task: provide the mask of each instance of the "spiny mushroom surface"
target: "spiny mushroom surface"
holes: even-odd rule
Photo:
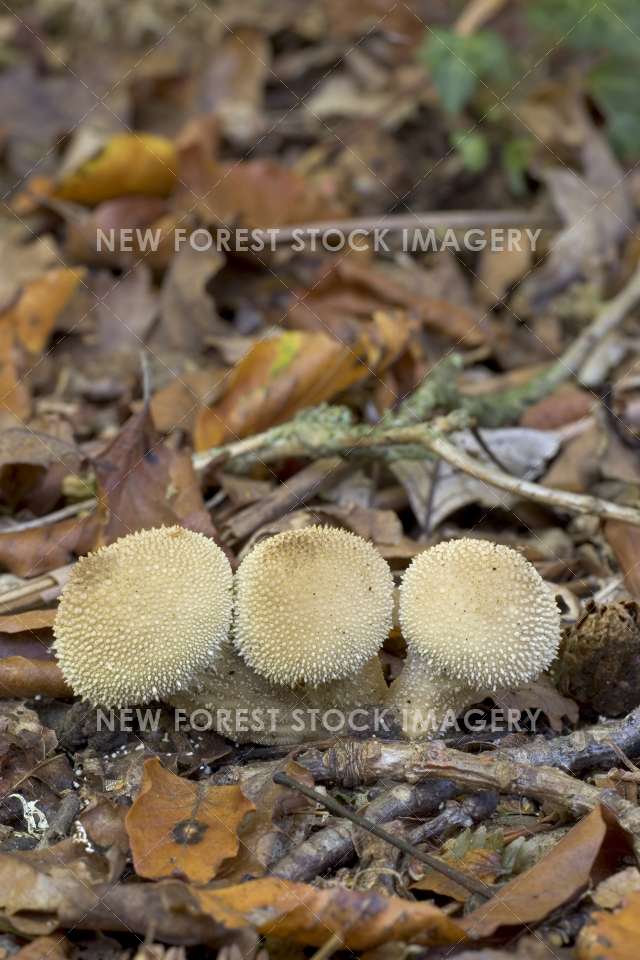
[[[76,694],[97,705],[122,706],[164,697],[186,687],[196,673],[212,664],[229,631],[232,608],[232,572],[226,556],[213,541],[201,534],[176,526],[146,530],[129,535],[77,561],[62,595],[54,627],[56,654],[64,676]]]
[[[236,596],[234,610],[234,643],[245,661],[258,673],[272,682],[292,686],[303,683],[313,686],[352,676],[381,648],[391,626],[393,603],[393,579],[388,565],[371,544],[346,530],[327,527],[312,527],[279,534],[258,544],[241,563],[236,575]]]
[[[553,660],[560,641],[560,615],[553,596],[532,564],[513,549],[487,541],[464,538],[439,544],[418,555],[407,570],[401,587],[400,620],[408,648],[427,662],[435,675],[489,689],[522,684],[538,676]]]

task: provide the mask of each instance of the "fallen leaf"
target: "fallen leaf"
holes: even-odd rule
[[[516,927],[540,922],[553,911],[575,898],[587,887],[597,861],[606,846],[614,846],[618,839],[618,829],[607,822],[602,807],[598,805],[566,834],[553,850],[530,869],[514,878],[500,890],[500,896],[488,901],[465,917],[460,923],[470,936],[480,938],[490,936],[501,927]]]
[[[495,882],[503,872],[501,853],[497,850],[485,848],[469,849],[462,858],[443,857],[444,861],[449,863],[466,875],[487,884],[488,887]],[[411,885],[413,889],[427,890],[452,898],[460,902],[466,901],[470,896],[469,891],[433,868],[425,867],[424,876]]]
[[[101,538],[104,543],[111,543],[119,537],[137,530],[178,523],[211,536],[216,534],[205,506],[189,452],[172,450],[165,444],[153,425],[149,409],[144,409],[130,417],[112,443],[95,461],[94,466],[98,484],[98,495],[103,526]]]
[[[110,138],[95,156],[81,164],[79,168],[66,174],[56,188],[55,195],[63,200],[92,206],[119,196],[137,194],[141,195],[166,196],[171,192],[176,182],[177,161],[175,149],[171,141],[163,137],[145,133],[118,133]]]
[[[8,657],[0,660],[0,691],[2,696],[6,698],[29,698],[39,695],[62,699],[72,696],[72,692],[63,677],[57,663],[43,659],[30,659],[20,656]]]
[[[258,341],[240,361],[226,379],[222,396],[216,407],[200,410],[195,427],[195,444],[198,451],[219,445],[229,438],[235,439],[255,433],[288,419],[301,409],[331,399],[352,385],[368,377],[383,359],[380,350],[371,340],[347,346],[320,332],[289,331],[272,338]],[[383,326],[385,322],[381,316],[378,323]]]
[[[21,376],[19,365],[19,355],[16,349],[15,336],[12,323],[7,317],[0,317],[0,427],[12,427],[19,423],[21,427],[29,417],[31,410],[31,400],[29,392]]]
[[[145,760],[142,787],[126,817],[126,828],[129,836],[134,866],[138,875],[150,879],[182,876],[196,883],[206,883],[215,877],[223,861],[235,857],[239,849],[238,829],[247,813],[255,808],[237,785],[208,787],[205,783],[195,783],[176,776],[162,767],[159,758]]]
[[[255,811],[242,823],[238,832],[241,843],[237,856],[222,868],[219,875],[228,883],[236,883],[261,876],[283,857],[295,842],[295,833],[287,817],[294,812],[299,813],[314,806],[307,799],[273,782],[274,772],[281,770],[311,787],[315,784],[310,773],[293,761],[286,760],[266,764],[259,770],[241,783],[242,794],[252,805]],[[303,831],[299,840],[305,839]]]
[[[545,263],[526,279],[519,288],[517,309],[537,308],[575,281],[596,278],[616,261],[620,244],[634,224],[630,220],[632,206],[628,197],[624,174],[603,134],[596,130],[585,116],[580,121],[584,139],[581,147],[582,171],[576,174],[567,164],[542,171],[541,175],[550,191],[552,199],[565,224],[564,229],[555,237],[551,251]]]
[[[92,550],[96,545],[100,528],[100,520],[96,512],[95,512],[16,532],[0,532],[0,563],[13,573],[26,577],[32,577],[65,566],[78,557]]]
[[[640,890],[630,894],[622,908],[611,913],[599,911],[593,914],[588,924],[581,930],[577,945],[577,960],[636,960],[640,938]]]
[[[362,893],[341,887],[321,889],[305,884],[269,877],[213,891],[200,890],[197,895],[202,908],[216,920],[229,926],[250,923],[264,936],[272,936],[302,944],[321,946],[335,933],[345,948],[357,952],[391,941],[403,941],[432,946],[464,942],[465,937],[461,925],[430,904],[413,902],[396,897],[387,897],[375,892]]]
[[[15,633],[30,630],[36,630],[44,628],[52,627],[55,619],[56,610],[30,610],[24,612],[0,616],[0,633]]]
[[[544,674],[536,680],[515,690],[499,690],[495,692],[494,700],[500,707],[517,709],[523,712],[529,709],[535,710],[540,709],[546,716],[552,729],[556,732],[562,732],[566,720],[572,725],[577,725],[579,717],[579,709],[575,701],[561,694]]]
[[[603,530],[605,537],[615,556],[619,566],[624,576],[624,582],[627,589],[632,596],[640,599],[640,567],[637,562],[640,554],[640,529],[616,520],[606,520],[603,525]]]
[[[592,394],[585,390],[571,384],[567,384],[560,387],[548,396],[527,408],[522,416],[520,421],[522,426],[539,430],[553,430],[581,419],[589,415],[594,404],[594,398]]]
[[[185,189],[178,192],[175,203],[191,212],[195,209],[206,223],[227,227],[238,225],[251,229],[270,228],[344,215],[343,211],[328,191],[320,189],[311,179],[270,158],[227,163],[218,161],[215,155],[217,147],[217,129],[210,120],[199,118],[190,122],[176,141],[180,168],[180,183]]]
[[[11,325],[19,342],[32,354],[39,354],[44,349],[55,326],[58,317],[72,296],[85,274],[84,268],[57,268],[46,271],[42,276],[30,281],[23,290],[17,302],[0,316],[0,322],[6,321]]]

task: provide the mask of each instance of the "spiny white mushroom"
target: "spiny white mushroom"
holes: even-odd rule
[[[349,532],[331,527],[311,527],[279,534],[258,544],[241,563],[236,575],[236,596],[234,608],[234,643],[245,661],[258,673],[272,682],[293,687],[299,684],[314,686],[356,675],[359,669],[376,654],[384,642],[392,623],[393,581],[388,565],[371,544]]]
[[[146,530],[129,535],[79,560],[64,588],[54,626],[55,648],[62,673],[77,694],[96,705],[119,706],[163,698],[187,686],[198,672],[212,665],[230,628],[232,605],[232,572],[226,556],[209,537],[176,526]]]
[[[409,688],[412,700],[432,697],[434,684],[443,685],[438,697],[440,705],[446,700],[446,688],[451,690],[451,702],[459,705],[465,689],[470,696],[475,691],[521,685],[535,678],[551,663],[557,652],[560,639],[560,616],[553,596],[535,568],[515,550],[492,542],[464,538],[439,544],[417,556],[407,570],[401,587],[400,622],[411,658],[407,662],[404,673],[419,664],[415,679],[409,674],[392,684],[390,703],[397,708],[406,703]],[[419,692],[422,683],[424,687],[423,697]]]

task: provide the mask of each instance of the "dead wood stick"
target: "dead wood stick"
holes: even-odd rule
[[[432,742],[416,742],[344,739],[337,742],[324,752],[313,747],[296,756],[297,761],[312,774],[316,782],[334,782],[350,788],[382,779],[389,779],[413,783],[421,779],[417,770],[437,745]],[[490,756],[503,756],[514,762],[538,766],[553,766],[569,772],[579,773],[598,767],[603,769],[617,762],[616,748],[632,758],[640,753],[640,707],[621,719],[600,724],[547,740],[537,737],[521,747],[500,747]]]
[[[283,879],[302,882],[310,881],[319,875],[325,875],[341,866],[346,865],[355,854],[352,826],[342,821],[318,830],[278,861],[269,872]],[[410,817],[429,817],[437,812],[441,804],[459,794],[459,788],[451,781],[442,780],[437,782],[420,783],[416,785],[397,784],[360,809],[372,823],[384,823]]]
[[[521,226],[532,228],[558,227],[558,219],[522,209],[489,210],[427,211],[404,214],[381,214],[371,217],[340,219],[302,223],[289,227],[255,230],[254,235],[270,244],[273,238],[277,244],[286,243],[306,234],[321,236],[338,231],[345,233],[356,231],[372,232],[376,230],[403,231],[416,231],[430,229],[461,229]]]
[[[422,744],[381,744],[376,741],[346,741],[332,749],[340,748],[330,762],[336,774],[345,767],[343,760],[348,757],[347,764],[351,784],[357,766],[378,777],[394,776],[389,769],[395,769],[401,778],[409,782],[440,777],[453,780],[466,790],[495,790],[499,792],[527,796],[542,802],[551,802],[579,818],[600,802],[612,810],[621,826],[632,835],[636,854],[640,859],[640,809],[612,791],[603,791],[551,766],[521,762],[512,758],[507,750],[473,755],[450,749],[439,741]],[[314,779],[322,779],[317,762],[309,764],[307,755],[301,755],[296,760],[314,774]],[[384,753],[387,763],[378,763]]]
[[[486,23],[498,14],[501,9],[506,5],[507,0],[470,0],[454,24],[454,31],[457,35],[466,37],[472,35]]]
[[[295,507],[301,506],[322,490],[334,485],[352,469],[351,465],[340,457],[320,458],[301,470],[260,501],[247,507],[236,514],[225,525],[237,539],[244,539],[264,524],[279,518]]]
[[[437,858],[425,853],[404,839],[395,835],[331,797],[311,788],[282,772],[277,772],[273,777],[274,782],[300,792],[305,796],[324,806],[337,816],[345,818],[439,872],[469,891],[488,899],[491,895],[490,887],[441,861]]]
[[[73,565],[69,564],[48,573],[26,581],[18,586],[0,593],[0,614],[39,602],[46,603],[52,602],[59,594],[68,578]]]
[[[622,505],[594,496],[574,493],[549,487],[514,476],[469,455],[443,436],[433,435],[426,440],[427,447],[452,466],[492,486],[533,502],[544,504],[553,508],[571,513],[595,515],[604,519],[620,521],[635,526],[640,526],[640,510]]]

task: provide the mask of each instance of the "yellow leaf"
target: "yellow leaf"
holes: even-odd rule
[[[54,194],[61,199],[91,206],[116,197],[133,194],[167,196],[173,189],[176,182],[177,160],[173,143],[166,138],[150,134],[118,134],[113,136],[97,155],[84,163],[60,182]]]

